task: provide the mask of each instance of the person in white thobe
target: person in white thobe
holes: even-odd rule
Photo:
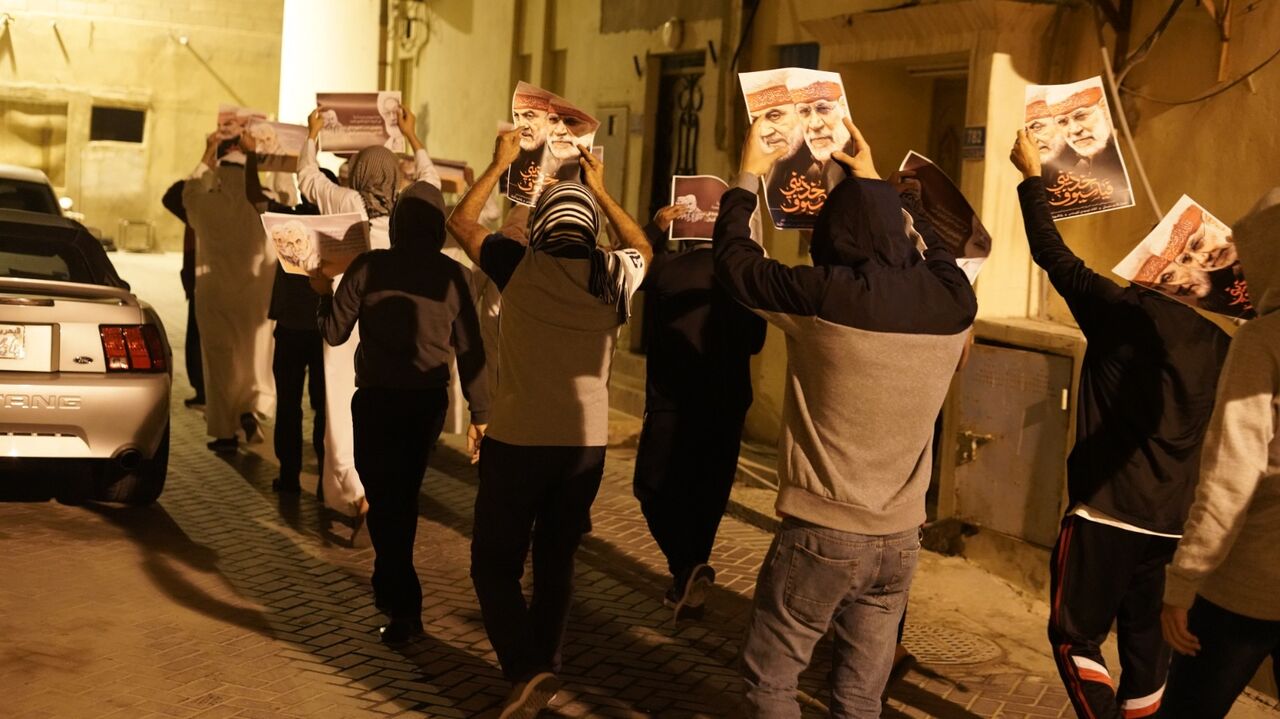
[[[268,241],[259,215],[245,197],[245,166],[234,161],[244,155],[237,149],[216,160],[218,139],[210,134],[204,157],[183,187],[183,204],[197,237],[195,290],[197,319],[201,332],[201,347],[205,372],[207,433],[216,439],[209,447],[220,451],[235,451],[237,430],[244,429],[247,441],[261,440],[256,423],[274,415],[275,389],[271,366],[273,348],[272,323],[267,317],[276,260],[274,248]]]
[[[363,150],[350,161],[349,187],[338,186],[321,173],[317,159],[317,138],[324,124],[317,108],[308,119],[310,134],[299,157],[298,182],[301,194],[319,207],[322,214],[360,213],[368,221],[370,249],[388,249],[390,245],[388,225],[398,188],[398,161],[390,151],[380,146]],[[355,390],[354,358],[359,341],[358,327],[346,342],[337,346],[324,345],[325,401],[327,416],[324,465],[321,474],[325,505],[348,515],[361,515],[365,506],[364,489],[355,466],[351,403]],[[402,109],[401,129],[414,152],[415,179],[440,187],[440,176],[414,130],[415,117],[406,109]],[[334,277],[335,288],[343,280],[340,273]],[[389,171],[384,154],[391,157]]]

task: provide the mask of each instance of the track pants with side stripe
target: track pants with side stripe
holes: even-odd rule
[[[1176,550],[1177,540],[1122,529],[1072,516],[1065,517],[1051,560],[1051,612],[1048,631],[1054,658],[1076,713],[1083,719],[1134,719],[1152,716],[1159,710],[1172,652],[1162,637],[1160,622],[1164,585],[1164,569]],[[1117,628],[1121,675],[1118,689],[1099,650],[1114,622]]]

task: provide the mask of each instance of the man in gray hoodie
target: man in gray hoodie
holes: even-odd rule
[[[1185,529],[1171,564],[1167,567],[1162,624],[1165,638],[1178,654],[1171,667],[1162,717],[1206,719],[1224,717],[1267,655],[1273,657],[1273,670],[1280,681],[1280,565],[1275,556],[1280,540],[1280,438],[1276,435],[1280,412],[1280,311],[1280,285],[1275,284],[1280,263],[1280,190],[1270,191],[1232,231],[1257,317],[1235,334],[1218,386],[1216,403],[1202,450],[1201,476]]]
[[[832,155],[852,174],[831,191],[818,218],[810,248],[814,266],[789,267],[767,258],[748,230],[760,181],[781,153],[769,154],[753,126],[735,186],[723,195],[713,243],[716,277],[729,295],[786,332],[788,361],[780,450],[778,512],[784,519],[761,569],[742,653],[750,717],[800,717],[795,695],[798,678],[829,625],[835,628],[835,662],[831,675],[834,716],[877,716],[893,660],[896,635],[919,552],[919,527],[925,519],[924,495],[930,480],[934,425],[976,312],[976,298],[966,276],[920,212],[908,216],[927,245],[923,257],[907,234],[899,191],[878,176],[866,141],[846,118],[855,150]]]

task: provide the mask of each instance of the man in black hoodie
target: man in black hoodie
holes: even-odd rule
[[[391,619],[380,631],[383,643],[399,643],[421,634],[422,590],[412,561],[418,514],[418,496],[431,449],[440,434],[447,410],[451,358],[455,355],[472,418],[467,441],[473,463],[486,425],[489,399],[485,381],[485,359],[467,269],[441,253],[445,238],[444,202],[439,188],[425,182],[416,182],[400,194],[390,216],[390,250],[372,250],[357,257],[346,270],[335,296],[330,294],[328,279],[315,278],[313,285],[322,297],[317,315],[319,329],[330,346],[343,344],[359,321],[360,342],[355,357],[356,391],[352,401],[354,457],[369,503],[367,522],[376,557],[372,579],[376,606]]]
[[[833,716],[878,716],[893,660],[897,633],[919,552],[919,528],[925,518],[924,496],[930,481],[934,425],[976,314],[976,299],[967,278],[921,213],[908,214],[895,188],[878,177],[866,141],[846,117],[855,154],[833,154],[851,175],[832,190],[817,219],[810,250],[814,266],[789,267],[769,259],[750,236],[749,221],[757,203],[758,176],[766,174],[778,155],[766,155],[754,134],[745,143],[741,173],[723,198],[714,233],[715,275],[730,296],[781,328],[787,335],[788,365],[778,466],[780,487],[776,510],[784,518],[760,572],[742,655],[750,717],[799,717],[795,695],[798,678],[828,627],[835,626],[835,660],[831,675]],[[904,220],[910,220],[926,245],[923,257],[908,236]]]
[[[1078,394],[1077,438],[1068,460],[1068,489],[1070,505],[1051,559],[1051,612],[1048,631],[1055,661],[1077,714],[1098,719],[1149,716],[1159,708],[1171,655],[1160,627],[1165,567],[1172,557],[1194,496],[1202,441],[1213,409],[1217,380],[1228,349],[1229,336],[1189,307],[1138,285],[1120,286],[1092,270],[1065,245],[1051,218],[1038,152],[1025,131],[1019,131],[1010,159],[1025,178],[1018,191],[1032,257],[1066,301],[1087,341]],[[1117,626],[1122,683],[1116,689],[1099,650],[1114,622]]]
[[[752,401],[749,358],[761,350],[765,338],[766,322],[729,297],[715,280],[711,242],[681,240],[678,247],[668,249],[667,229],[680,208],[666,207],[644,228],[655,255],[641,288],[645,293],[644,325],[647,342],[645,418],[634,473],[634,491],[652,534],[667,559],[672,582],[663,601],[679,616],[697,617],[701,613],[706,589],[715,581],[715,571],[707,564],[735,476],[745,415]]]

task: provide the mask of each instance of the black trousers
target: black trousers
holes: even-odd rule
[[[421,586],[412,560],[418,519],[418,498],[430,454],[441,432],[448,404],[447,389],[417,390],[374,388],[357,388],[352,400],[354,461],[365,489],[369,510],[366,521],[375,556],[372,584],[377,608],[393,619],[420,620],[422,605]]]
[[[736,473],[745,412],[663,412],[646,412],[637,454],[633,488],[653,537],[666,557],[672,577],[682,584],[696,565],[708,562]]]
[[[1254,619],[1230,611],[1197,596],[1188,616],[1188,629],[1200,642],[1200,651],[1194,656],[1175,655],[1171,669],[1161,719],[1216,719],[1227,716],[1235,700],[1248,684],[1265,658],[1271,655],[1276,681],[1280,684],[1280,622]]]
[[[323,341],[318,331],[295,330],[277,326],[274,331],[275,343],[273,361],[273,371],[277,394],[277,407],[274,434],[275,453],[280,464],[280,478],[283,484],[297,484],[302,466],[303,382],[307,382],[310,402],[314,415],[312,442],[316,456],[323,467],[325,424],[326,420],[323,360]]]
[[[200,336],[196,316],[194,295],[188,299],[188,308],[184,347],[185,365],[189,381],[195,392],[195,397],[203,399],[205,396],[204,377],[201,351]]]
[[[1178,541],[1130,531],[1067,515],[1051,558],[1051,612],[1048,629],[1053,655],[1070,700],[1079,716],[1100,719],[1120,719],[1125,711],[1138,712],[1160,704],[1172,651],[1162,637],[1160,618],[1163,603],[1164,571],[1176,548]],[[1121,681],[1117,690],[1100,651],[1113,623],[1117,626]]]
[[[590,509],[602,481],[605,447],[516,446],[485,437],[479,465],[480,481],[474,513],[471,573],[486,629],[506,679],[513,682],[525,681],[543,671],[559,672],[573,586],[575,553],[583,534],[590,530]],[[520,585],[532,538],[533,593],[527,603]]]

